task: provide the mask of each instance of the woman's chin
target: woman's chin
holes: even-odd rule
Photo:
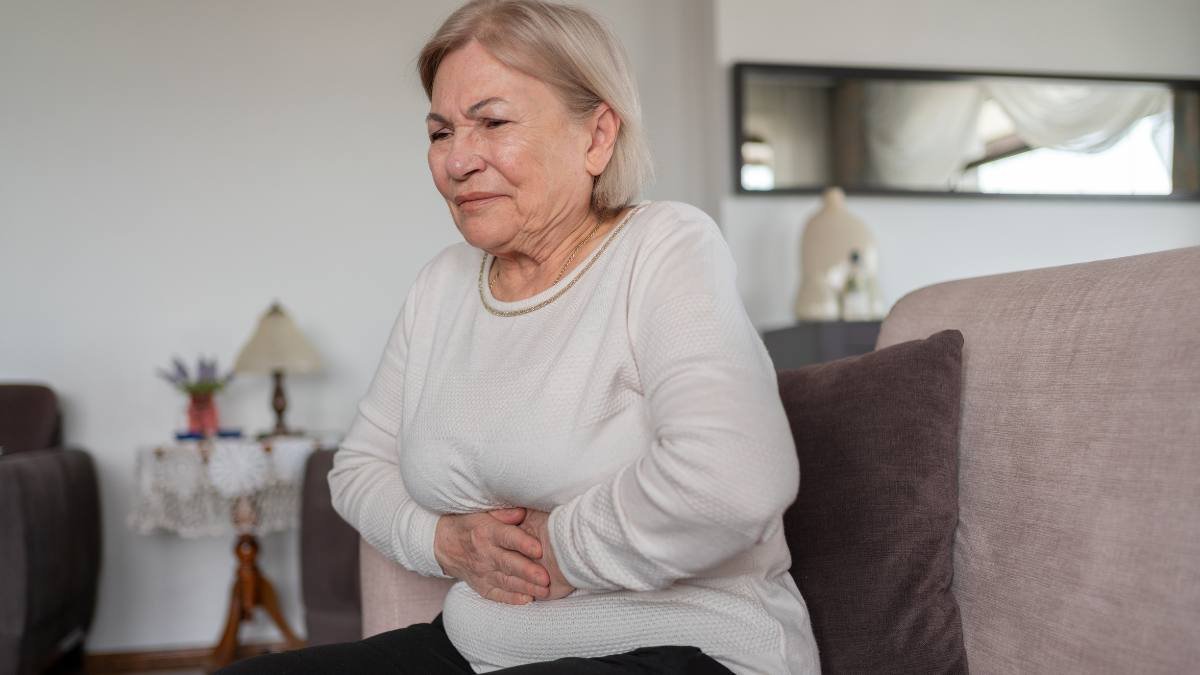
[[[485,250],[493,250],[510,241],[515,231],[495,221],[498,219],[473,216],[464,217],[460,215],[456,219],[456,224],[465,241],[474,247]]]

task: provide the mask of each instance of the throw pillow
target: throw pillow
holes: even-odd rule
[[[963,337],[958,330],[945,330],[922,340],[908,341],[865,354],[778,373],[780,390],[799,457],[801,480],[797,500],[784,515],[785,532],[793,559],[791,573],[808,606],[825,673],[967,673],[967,665],[958,606],[951,590],[953,541],[958,515],[957,468]]]

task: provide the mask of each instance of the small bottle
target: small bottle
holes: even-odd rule
[[[855,249],[850,252],[847,276],[839,297],[840,313],[842,321],[862,321],[871,319],[871,304],[863,269],[860,260],[859,252]]]

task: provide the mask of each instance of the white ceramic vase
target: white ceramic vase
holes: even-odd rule
[[[801,239],[801,282],[795,304],[796,319],[804,321],[831,321],[840,319],[839,295],[849,273],[851,251],[858,251],[860,265],[868,294],[871,318],[881,318],[885,312],[878,285],[878,250],[873,234],[864,222],[846,209],[844,192],[840,188],[832,187],[824,190],[822,206],[805,225]]]

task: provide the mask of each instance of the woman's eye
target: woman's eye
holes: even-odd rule
[[[490,129],[496,128],[503,125],[509,122],[505,120],[489,118],[484,120],[485,126]]]

